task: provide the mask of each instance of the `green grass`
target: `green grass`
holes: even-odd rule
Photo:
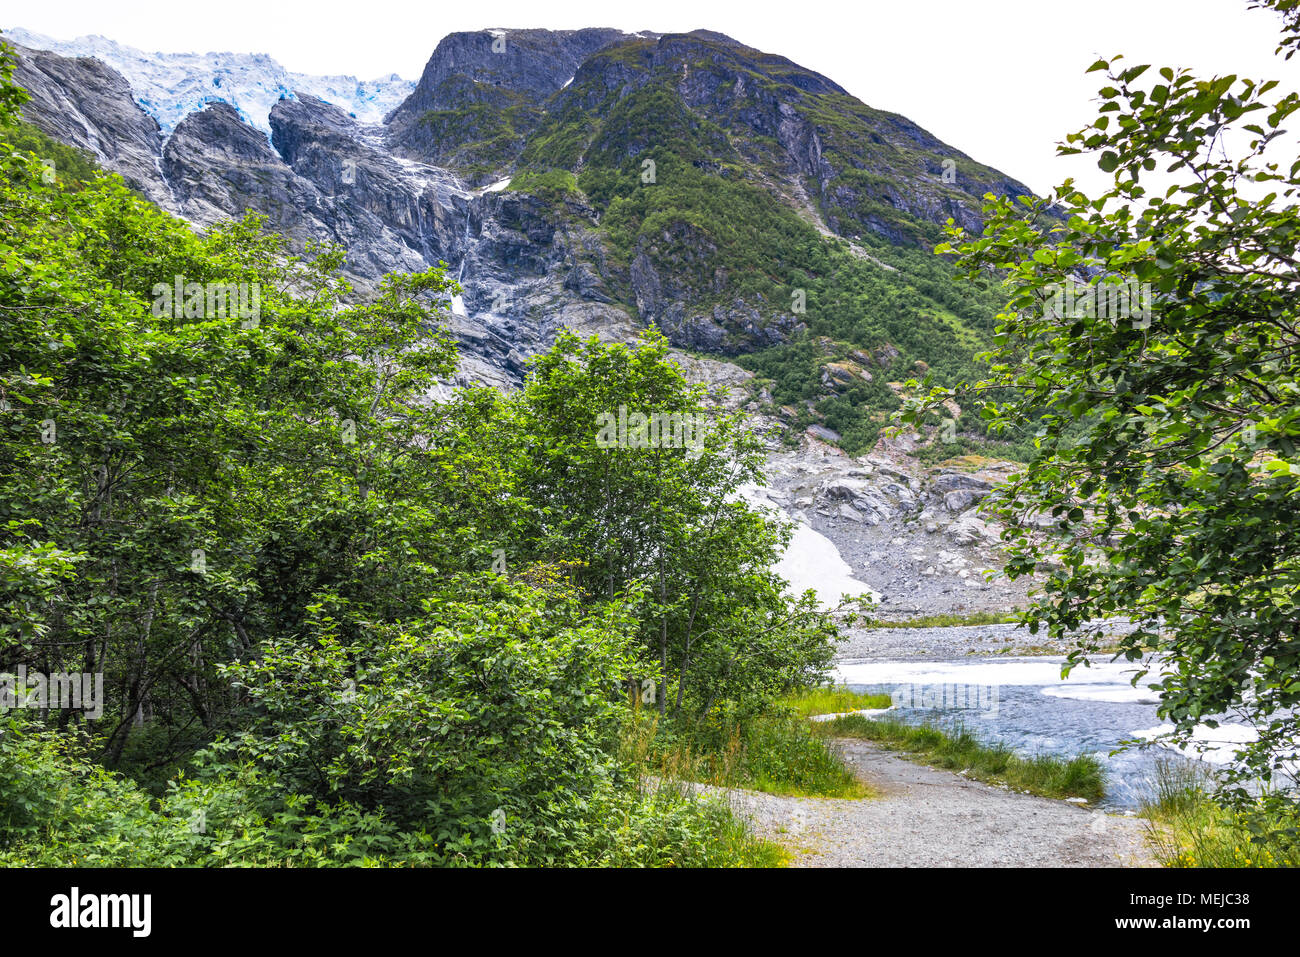
[[[1025,438],[1013,443],[981,436],[959,435],[955,443],[945,443],[935,440],[912,451],[910,455],[922,464],[931,467],[939,466],[960,467],[963,459],[976,457],[992,461],[998,460],[1025,463],[1031,460],[1034,450],[1031,442]]]
[[[824,686],[802,690],[781,700],[781,704],[790,708],[796,715],[806,718],[811,716],[869,709],[884,709],[890,707],[892,700],[888,694],[872,694],[853,691],[844,686]]]
[[[1143,806],[1142,814],[1148,823],[1148,838],[1157,859],[1163,866],[1177,868],[1221,868],[1300,867],[1300,805],[1274,796],[1239,809],[1228,808],[1215,801],[1212,792],[1213,782],[1206,768],[1183,761],[1161,761],[1157,766],[1156,795]]]
[[[830,737],[853,737],[872,741],[888,749],[902,752],[935,767],[961,772],[973,779],[1007,786],[1015,790],[1053,798],[1082,797],[1093,803],[1104,796],[1104,776],[1099,762],[1091,756],[1079,756],[1069,759],[1048,755],[1021,757],[1006,745],[982,742],[974,734],[960,727],[947,731],[928,725],[912,725],[892,718],[870,719],[855,714],[818,724],[815,732]]]
[[[510,189],[521,192],[526,192],[554,200],[568,195],[581,196],[576,177],[570,171],[553,169],[542,172],[526,171],[513,177],[510,184]]]
[[[859,627],[868,628],[925,628],[1014,623],[1019,619],[1015,612],[974,612],[965,614],[946,613],[936,614],[901,620],[865,619],[859,623]]]
[[[639,814],[626,816],[621,823],[612,822],[606,846],[599,851],[596,863],[603,867],[767,868],[787,866],[791,853],[779,844],[757,837],[748,823],[723,796],[699,794],[671,779],[659,779],[652,784],[642,779],[640,786]]]
[[[784,710],[742,721],[715,714],[694,728],[679,726],[642,713],[635,716],[624,733],[622,747],[624,758],[647,774],[672,780],[700,782],[721,787],[751,789],[784,796],[844,798],[864,798],[875,793],[854,775],[805,719]]]

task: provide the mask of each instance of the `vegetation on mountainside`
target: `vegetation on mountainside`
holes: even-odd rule
[[[950,187],[942,181],[943,145],[915,134],[905,119],[870,109],[841,93],[800,91],[788,78],[800,69],[779,58],[767,58],[780,83],[746,67],[724,44],[695,39],[700,51],[686,64],[689,74],[742,75],[746,92],[727,79],[707,104],[687,107],[678,86],[682,72],[663,68],[613,92],[582,76],[555,101],[521,152],[511,187],[551,200],[558,216],[576,216],[562,202],[581,197],[598,220],[616,274],[627,277],[637,257],[660,275],[666,301],[682,301],[686,316],[716,320],[723,340],[710,346],[757,373],[771,395],[770,414],[787,405],[795,410],[794,429],[818,422],[839,433],[843,447],[855,455],[869,449],[899,402],[897,384],[912,377],[921,361],[939,382],[954,385],[980,376],[976,357],[992,336],[996,296],[958,287],[954,267],[914,244],[937,241],[941,227],[905,209],[920,193],[947,198]],[[832,204],[802,211],[785,148],[754,126],[753,116],[777,91],[788,96],[827,139],[826,156],[838,171],[824,195],[860,197],[853,209]],[[632,41],[598,53],[583,76],[598,77],[606,60],[639,71],[650,41]],[[951,158],[964,181],[1003,182],[997,174],[955,153]],[[976,418],[961,421],[965,441],[979,448],[985,425]],[[853,242],[824,234],[814,223],[817,217],[833,219],[841,233],[858,236]],[[827,367],[854,361],[867,375],[828,376]],[[630,304],[638,297],[628,285],[614,291]],[[898,134],[888,141],[872,130],[881,124]],[[672,339],[683,341],[683,329],[665,328]],[[1022,456],[1025,450],[1009,445],[999,451]],[[731,58],[723,69],[712,60]]]
[[[10,149],[23,153],[29,153],[44,161],[48,161],[47,170],[41,174],[48,180],[52,176],[66,187],[74,188],[89,181],[101,171],[94,158],[83,151],[55,140],[33,125],[19,120],[11,124],[6,131],[6,139]]]
[[[419,121],[423,138],[436,147],[429,150],[429,162],[458,169],[469,182],[476,183],[509,164],[525,143],[528,130],[536,124],[540,114],[539,109],[504,91],[494,89],[491,102],[471,102],[459,108],[429,111],[423,114]]]

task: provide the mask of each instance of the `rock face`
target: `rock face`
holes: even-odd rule
[[[1001,611],[1024,602],[1027,583],[986,577],[1000,570],[1004,560],[1000,545],[1002,527],[979,516],[977,504],[956,513],[948,505],[955,490],[986,497],[1013,467],[1010,463],[988,462],[980,471],[926,470],[907,457],[880,446],[870,455],[854,458],[826,445],[810,442],[797,450],[776,452],[769,459],[769,496],[793,518],[806,522],[832,540],[857,577],[882,595],[875,615],[904,618],[915,613]]]
[[[547,348],[561,328],[629,341],[636,332],[628,310],[614,302],[598,267],[604,253],[592,233],[561,222],[549,206],[529,194],[470,190],[461,178],[448,170],[408,160],[389,150],[384,129],[361,124],[340,109],[310,95],[280,100],[270,112],[271,142],[227,103],[215,102],[183,119],[164,143],[157,123],[136,105],[125,79],[100,62],[19,48],[18,80],[32,93],[23,117],[55,138],[85,150],[157,204],[203,228],[254,210],[300,247],[307,241],[339,243],[348,250],[346,266],[362,290],[388,272],[421,270],[445,262],[465,287],[447,318],[462,347],[462,378],[508,388],[521,382],[526,357]]]
[[[542,103],[565,87],[591,53],[630,36],[618,30],[596,28],[571,31],[521,30],[453,33],[439,42],[412,94],[386,118],[394,147],[405,156],[440,165],[486,165],[471,172],[470,181],[486,180],[490,167],[498,168],[522,148],[526,136],[542,117]]]
[[[170,192],[159,165],[163,142],[158,123],[134,103],[131,89],[123,77],[97,59],[66,57],[16,46],[18,56],[14,80],[31,94],[23,109],[24,117],[55,139],[94,154],[105,167],[118,173],[150,200],[166,208],[172,206]]]
[[[248,209],[269,215],[272,229],[323,239],[318,220],[321,203],[319,194],[287,168],[257,131],[243,123],[233,108],[223,103],[214,103],[182,120],[164,148],[162,167],[173,193],[175,209],[184,217],[202,226],[241,215]]]

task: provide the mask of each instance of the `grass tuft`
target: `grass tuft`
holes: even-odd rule
[[[891,706],[892,700],[889,694],[873,694],[854,691],[843,685],[812,687],[790,695],[781,700],[781,704],[791,709],[793,713],[801,717],[869,709],[884,709]]]
[[[1148,837],[1158,861],[1168,868],[1259,868],[1300,866],[1300,808],[1293,799],[1286,800],[1276,793],[1236,809],[1219,804],[1213,797],[1213,779],[1208,769],[1184,760],[1162,760],[1157,765],[1155,796],[1143,806],[1142,814],[1148,821]]]
[[[844,798],[864,798],[874,794],[839,758],[825,739],[804,719],[784,710],[739,722],[719,714],[711,715],[696,727],[680,727],[641,712],[633,717],[623,737],[623,755],[631,764],[656,777],[728,787],[745,788],[785,796]]]

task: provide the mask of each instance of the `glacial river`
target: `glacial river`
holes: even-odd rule
[[[1164,745],[1114,752],[1123,741],[1151,737],[1163,729],[1156,713],[1157,694],[1146,686],[1159,678],[1154,672],[1139,681],[1137,688],[1129,682],[1138,666],[1127,662],[1103,663],[1075,670],[1067,680],[1060,680],[1061,657],[996,658],[949,661],[884,660],[838,666],[835,677],[856,690],[889,693],[894,701],[893,712],[902,720],[964,726],[985,740],[1002,741],[1025,755],[1044,753],[1068,756],[1086,752],[1097,756],[1107,772],[1108,794],[1103,804],[1115,808],[1136,808],[1152,789],[1157,759],[1198,760],[1219,764],[1232,760],[1234,748],[1254,734],[1244,725],[1226,722],[1216,729],[1200,728],[1194,752],[1177,752]]]

